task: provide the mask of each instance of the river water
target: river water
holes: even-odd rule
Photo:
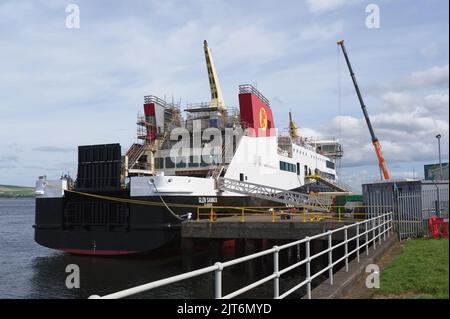
[[[34,242],[34,199],[0,199],[0,298],[86,298],[94,294],[103,295],[214,264],[218,261],[225,261],[238,257],[233,247],[224,248],[218,253],[213,253],[207,249],[190,256],[177,255],[169,257],[97,257],[72,255],[48,249]],[[199,298],[214,298],[214,274],[212,273],[136,295],[135,298],[169,298],[176,299]],[[223,282],[224,294],[234,291],[273,272],[272,255],[257,261],[225,269],[223,273]],[[80,270],[80,288],[68,289],[65,284],[67,275],[66,268],[68,264],[77,264]],[[273,298],[273,284],[269,282],[257,289],[241,296],[245,298]],[[280,287],[285,291],[302,280],[300,269],[281,279]],[[280,263],[291,263],[300,256],[288,256],[281,258]],[[293,297],[301,297],[300,292]]]

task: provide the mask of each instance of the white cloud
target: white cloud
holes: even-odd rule
[[[336,39],[336,37],[342,33],[344,29],[344,25],[343,21],[337,21],[330,24],[325,25],[319,24],[313,24],[301,30],[299,38],[299,41],[319,41],[323,40]]]
[[[376,163],[367,129],[361,117],[354,115],[356,99],[351,87],[351,99],[343,100],[343,107],[350,115],[334,118],[325,129],[314,127],[338,114],[335,95],[336,38],[345,32],[345,38],[361,47],[351,52],[361,80],[370,78],[377,84],[401,71],[414,69],[420,63],[411,52],[419,52],[424,39],[438,43],[445,52],[443,34],[448,32],[441,21],[415,20],[407,13],[376,31],[382,41],[366,36],[366,30],[355,26],[363,24],[365,15],[362,9],[360,18],[343,9],[336,14],[324,15],[311,13],[328,13],[362,1],[307,1],[307,7],[298,1],[288,1],[282,5],[267,1],[252,7],[238,2],[194,1],[187,3],[171,1],[137,1],[131,5],[114,0],[108,6],[92,1],[79,1],[82,16],[80,30],[64,29],[65,4],[58,0],[13,0],[0,3],[0,37],[2,41],[0,83],[0,152],[7,151],[18,156],[15,170],[2,169],[0,177],[12,183],[32,184],[35,177],[44,172],[34,164],[59,171],[64,163],[75,167],[76,159],[71,152],[56,152],[64,147],[74,149],[81,144],[120,142],[125,149],[134,140],[136,113],[142,109],[142,95],[153,94],[170,99],[173,93],[176,100],[180,97],[191,102],[204,101],[210,98],[201,43],[206,38],[211,45],[227,103],[232,106],[237,106],[237,84],[257,81],[264,94],[271,98],[277,95],[285,106],[273,103],[276,122],[287,123],[287,108],[292,108],[303,134],[316,137],[334,135],[340,128],[346,149],[345,165],[358,165],[365,162]],[[434,150],[413,142],[420,137],[424,141],[435,129],[445,131],[448,100],[448,62],[429,48],[427,63],[438,66],[418,73],[379,90],[386,96],[376,95],[381,111],[392,113],[394,118],[383,118],[374,113],[372,117],[387,157],[393,154],[404,159],[421,156],[401,151],[407,147],[399,144],[403,141],[430,158]],[[395,61],[391,69],[381,69],[376,61]],[[21,151],[10,149],[11,140],[17,144]],[[396,9],[391,2],[386,2],[386,9]],[[377,107],[370,101],[370,112]],[[303,128],[307,124],[315,130]]]
[[[449,96],[448,92],[441,92],[431,93],[424,96],[413,92],[395,91],[391,91],[386,93],[382,93],[380,97],[383,104],[383,110],[392,112],[396,111],[401,112],[417,113],[419,114],[431,116],[438,119],[444,115],[448,116]]]
[[[402,80],[387,87],[394,87],[404,86],[402,91],[381,91],[375,97],[383,106],[380,113],[370,115],[375,132],[383,148],[383,152],[388,164],[416,161],[433,161],[436,157],[436,141],[435,137],[437,133],[442,134],[443,151],[444,159],[448,154],[449,122],[448,118],[449,110],[449,95],[448,90],[442,90],[442,85],[448,82],[448,65],[443,67],[439,66],[423,71],[413,72],[406,82]],[[347,116],[337,116],[325,128],[325,133],[341,132],[341,139],[345,152],[343,163],[343,167],[369,165],[377,165],[377,159],[370,141],[370,137],[366,122],[363,117]],[[428,85],[420,90],[416,90],[419,84]]]
[[[449,64],[441,66],[436,66],[426,70],[422,71],[415,72],[407,79],[406,84],[413,87],[432,86],[436,85],[441,86],[449,87]]]
[[[431,43],[431,44],[424,46],[420,51],[421,54],[427,58],[432,58],[438,55],[440,51],[440,50],[439,46],[435,43]]]
[[[307,3],[310,11],[316,13],[324,12],[334,10],[344,6],[352,5],[353,4],[359,2],[359,0],[307,0]]]

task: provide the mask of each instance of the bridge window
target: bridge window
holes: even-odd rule
[[[212,161],[211,158],[211,157],[207,160],[211,161],[209,163],[205,161],[205,160],[204,156],[201,156],[201,162],[200,166],[202,167],[206,167],[210,166]]]
[[[175,164],[172,159],[171,157],[166,157],[165,160],[165,167],[169,169],[171,168],[175,168]]]
[[[154,162],[155,166],[155,169],[164,169],[164,158],[155,158]]]
[[[335,166],[334,162],[330,161],[327,160],[326,163],[326,167],[331,169],[335,169]]]
[[[199,167],[199,161],[198,156],[190,156],[190,160],[188,166],[192,168],[193,167]]]
[[[178,168],[186,168],[186,158],[184,157],[177,157],[177,161],[176,166]]]
[[[281,161],[280,162],[280,170],[285,171],[296,173],[296,166],[293,164]]]

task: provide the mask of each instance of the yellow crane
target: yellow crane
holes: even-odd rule
[[[224,110],[226,109],[219,80],[212,57],[211,51],[206,40],[204,40],[204,50],[207,69],[210,86],[211,96],[211,106]]]
[[[299,137],[298,132],[298,127],[292,117],[292,113],[290,111],[289,113],[289,132],[291,139],[295,140]]]

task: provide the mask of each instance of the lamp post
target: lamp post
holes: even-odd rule
[[[443,178],[442,164],[441,159],[441,149],[440,144],[441,134],[437,134],[439,135],[436,135],[436,137],[438,141],[438,146],[439,160],[440,176],[440,180],[444,179]]]

